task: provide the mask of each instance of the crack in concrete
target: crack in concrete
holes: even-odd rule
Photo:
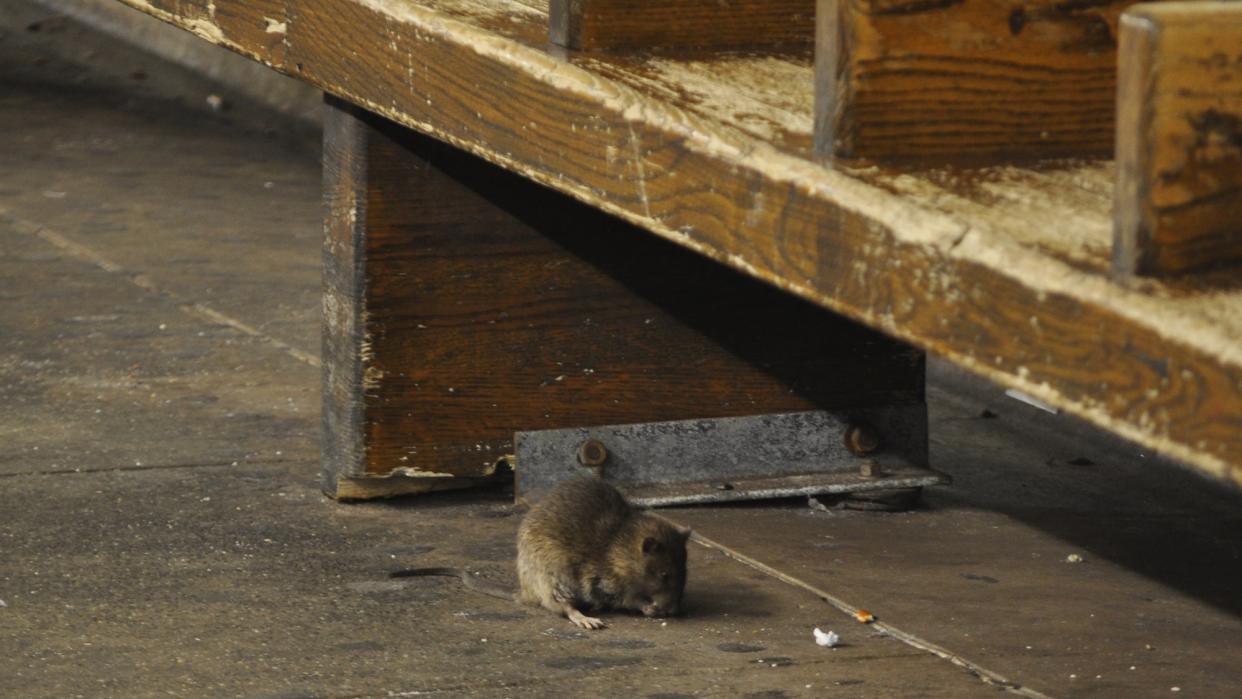
[[[938,645],[883,622],[877,621],[869,624],[874,630],[882,632],[915,648],[933,654],[967,671],[985,683],[1011,693],[1032,699],[1051,699],[1048,695],[1024,686]],[[691,539],[707,548],[715,550],[737,561],[788,584],[809,591],[837,609],[853,617],[861,609],[811,584],[759,561],[716,541],[706,538],[696,531]]]

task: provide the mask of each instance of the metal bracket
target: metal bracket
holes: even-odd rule
[[[647,507],[921,487],[949,482],[946,475],[927,469],[927,417],[924,403],[835,412],[820,411],[522,432],[515,433],[516,473],[516,499],[532,504],[562,480],[582,474],[594,474],[617,486],[633,503]]]

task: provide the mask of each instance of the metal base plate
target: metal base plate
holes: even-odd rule
[[[820,411],[525,432],[515,434],[517,501],[533,503],[563,480],[582,475],[598,475],[618,487],[633,503],[649,507],[919,487],[947,483],[948,477],[925,467],[927,450],[926,407],[922,403],[851,411]],[[862,426],[876,443],[862,455],[846,446],[849,430]]]

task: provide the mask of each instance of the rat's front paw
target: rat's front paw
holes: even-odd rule
[[[569,620],[577,626],[584,629],[591,630],[596,630],[604,628],[608,625],[599,618],[589,617],[574,609],[568,616]]]
[[[606,628],[607,624],[599,618],[596,618],[583,616],[581,619],[574,621],[579,627],[590,630],[596,630]]]

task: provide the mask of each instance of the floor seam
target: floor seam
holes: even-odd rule
[[[17,233],[38,238],[77,259],[126,278],[132,284],[146,291],[157,294],[176,304],[182,312],[226,326],[255,338],[305,363],[318,368],[322,366],[320,358],[263,332],[245,322],[218,311],[205,304],[185,299],[181,295],[158,286],[147,276],[139,272],[132,272],[92,249],[50,228],[18,216],[5,207],[0,206],[0,221],[11,226]]]
[[[0,479],[34,476],[55,476],[123,472],[133,472],[163,470],[172,470],[196,468],[210,468],[278,465],[303,462],[305,459],[284,459],[258,460],[252,461],[239,459],[231,461],[186,463],[180,464],[157,464],[137,466],[111,466],[77,469],[36,470],[7,473],[0,473]]]
[[[1024,686],[938,645],[888,624],[877,620],[869,626],[917,649],[940,657],[976,676],[984,683],[1017,695],[1037,699],[1052,699],[1048,695]],[[818,587],[744,554],[721,543],[706,537],[696,531],[693,535],[693,540],[707,548],[715,550],[741,563],[792,586],[801,588],[812,593],[839,610],[853,617],[860,609]]]

